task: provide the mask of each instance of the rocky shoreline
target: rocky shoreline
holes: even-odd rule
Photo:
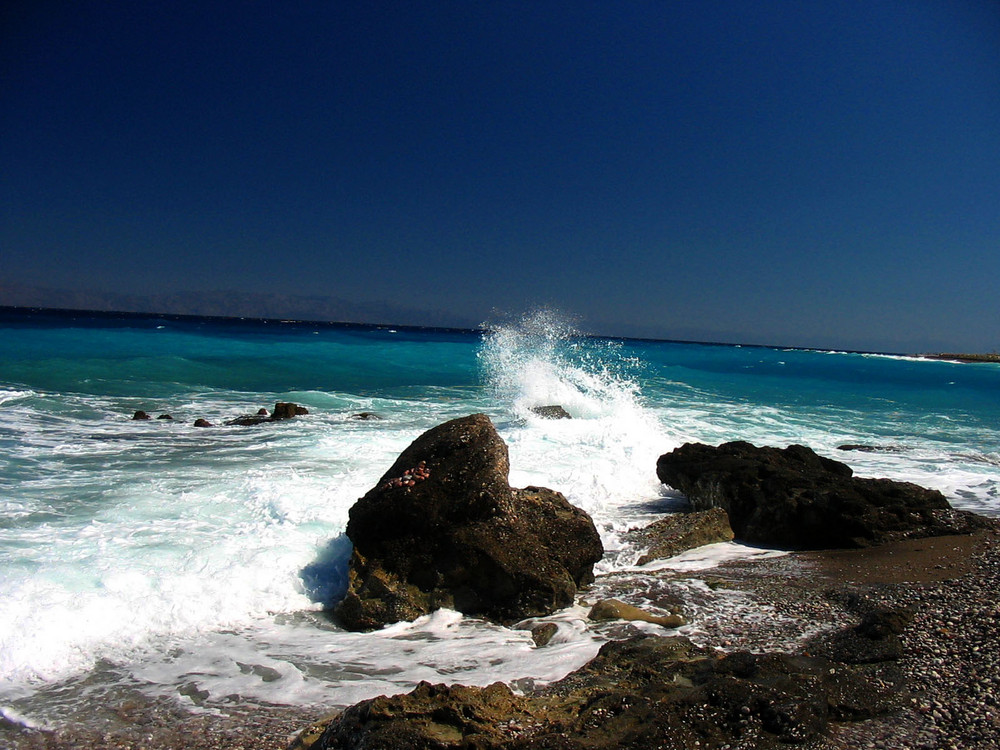
[[[1000,522],[991,528],[972,535],[904,541],[873,549],[797,552],[780,557],[729,563],[698,574],[712,586],[744,591],[758,606],[777,615],[752,621],[722,613],[707,626],[699,642],[730,649],[738,638],[742,646],[758,652],[786,647],[789,639],[859,620],[858,610],[867,607],[910,607],[914,622],[901,633],[902,655],[898,663],[906,679],[906,690],[900,710],[879,718],[833,725],[828,735],[808,745],[813,750],[835,750],[881,748],[984,750],[1000,744],[1000,535]],[[0,725],[0,743],[15,750],[162,750],[184,747],[196,750],[285,750],[296,733],[321,716],[306,716],[301,708],[235,705],[224,714],[190,714],[177,705],[137,700],[108,708],[102,727],[68,727],[49,732]],[[659,575],[684,578],[664,570]]]
[[[602,546],[590,518],[551,489],[509,487],[507,449],[485,415],[472,415],[436,427],[417,439],[351,511],[347,532],[354,545],[347,592],[332,611],[348,629],[368,630],[444,606],[500,623],[530,628],[539,649],[548,615],[571,603],[593,605],[591,618],[617,620],[598,656],[561,680],[515,693],[499,682],[486,688],[420,684],[407,694],[366,700],[312,725],[301,709],[243,704],[201,715],[134,694],[112,698],[81,725],[43,732],[0,719],[0,743],[13,748],[215,748],[323,750],[475,747],[480,750],[687,747],[745,750],[793,745],[820,750],[855,748],[988,748],[1000,741],[1000,521],[950,509],[942,495],[907,483],[854,478],[850,468],[801,446],[762,449],[739,441],[714,448],[691,443],[661,457],[656,468],[661,481],[682,491],[695,510],[633,531],[647,549],[644,563],[677,554],[681,549],[736,537],[787,550],[690,573],[652,566],[593,577]],[[665,626],[656,636],[632,623],[639,620]]]

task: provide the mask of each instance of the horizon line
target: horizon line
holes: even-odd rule
[[[387,322],[374,322],[223,315],[206,315],[187,313],[123,310],[106,310],[79,308],[67,308],[31,305],[0,305],[0,312],[56,313],[64,315],[85,315],[93,317],[121,317],[143,319],[163,318],[174,320],[195,320],[311,326],[368,328],[375,330],[396,329],[412,331],[477,334],[487,334],[493,328],[485,324],[470,328],[454,326],[435,326]],[[929,352],[921,353],[894,352],[853,349],[810,347],[773,344],[627,336],[612,334],[595,334],[580,332],[581,337],[625,342],[629,341],[655,343],[778,349],[786,350],[911,357],[946,356],[989,356],[985,355],[961,355]]]

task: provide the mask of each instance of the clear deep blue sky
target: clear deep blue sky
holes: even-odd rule
[[[135,292],[252,290],[333,297],[443,311],[459,326],[546,304],[578,317],[582,329],[611,334],[907,351],[935,349],[994,350],[1000,347],[1000,7],[996,0],[851,0],[696,2],[196,2],[33,2],[6,2],[0,30],[0,285]]]

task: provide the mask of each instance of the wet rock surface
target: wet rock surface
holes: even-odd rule
[[[372,489],[352,507],[346,532],[353,544],[347,596],[333,610],[338,620],[348,629],[365,630],[417,617],[443,607],[505,623],[550,613],[573,603],[578,587],[593,580],[593,566],[604,554],[600,539],[589,516],[552,490],[534,487],[515,489],[508,485],[509,462],[507,448],[486,415],[472,415],[437,426],[414,441]]]
[[[726,509],[736,538],[754,544],[787,549],[813,549],[865,547],[907,538],[971,532],[982,525],[975,514],[953,510],[940,492],[893,480],[856,478],[848,465],[820,456],[805,446],[793,445],[784,449],[754,446],[741,440],[716,447],[691,442],[659,458],[656,471],[660,481],[685,493],[695,510]]]
[[[712,508],[707,510],[669,515],[631,533],[629,538],[639,544],[649,545],[647,552],[638,559],[637,564],[644,565],[654,560],[670,558],[686,550],[709,544],[730,541],[734,538],[734,533],[729,523],[728,514],[721,508]]]
[[[656,615],[641,608],[615,599],[601,599],[593,605],[588,614],[588,619],[595,621],[620,620],[646,622],[658,625],[665,628],[677,628],[687,623],[681,615],[674,613],[663,615]]]
[[[538,416],[549,419],[570,419],[573,417],[560,405],[547,405],[545,406],[537,406],[530,409],[531,412]]]
[[[894,445],[851,444],[837,445],[837,449],[843,451],[852,451],[872,453],[893,453],[902,452],[906,449],[900,446]]]
[[[331,722],[312,750],[343,750],[366,747],[394,748],[581,748],[721,747],[725,745],[764,748],[815,740],[831,720],[861,720],[892,710],[898,703],[898,685],[888,669],[873,680],[874,669],[853,667],[820,657],[740,652],[725,654],[695,645],[687,638],[642,636],[607,643],[590,663],[545,689],[522,697],[500,683],[484,688],[452,687],[424,683],[408,694],[357,703]]]
[[[290,419],[296,416],[305,415],[309,413],[307,408],[291,402],[276,402],[272,412],[268,414],[266,409],[259,409],[255,415],[243,415],[225,422],[226,426],[252,426]]]

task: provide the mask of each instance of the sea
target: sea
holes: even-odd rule
[[[94,707],[131,694],[211,713],[236,704],[335,709],[375,695],[407,691],[420,681],[484,685],[500,680],[521,688],[558,679],[589,660],[616,631],[588,622],[584,602],[547,617],[559,627],[550,645],[536,648],[528,630],[492,624],[447,610],[370,633],[346,633],[326,613],[344,589],[350,543],[344,534],[349,510],[416,437],[442,422],[476,412],[488,415],[509,447],[511,485],[555,488],[593,517],[606,549],[597,580],[645,580],[652,569],[709,570],[722,560],[774,553],[731,542],[692,551],[668,561],[637,566],[642,550],[627,532],[683,507],[683,498],[656,480],[656,458],[692,440],[716,445],[733,439],[781,447],[797,443],[849,464],[857,475],[909,481],[942,491],[954,507],[1000,516],[1000,364],[960,363],[889,354],[592,337],[557,311],[540,309],[468,330],[0,308],[0,714],[11,721],[44,728],[86,719]],[[309,414],[255,426],[226,426],[226,421],[281,401],[302,404]],[[695,609],[681,632],[697,640],[707,613]],[[531,408],[560,404],[572,419],[541,419]],[[138,409],[153,419],[132,420]],[[200,417],[216,426],[194,427]]]

